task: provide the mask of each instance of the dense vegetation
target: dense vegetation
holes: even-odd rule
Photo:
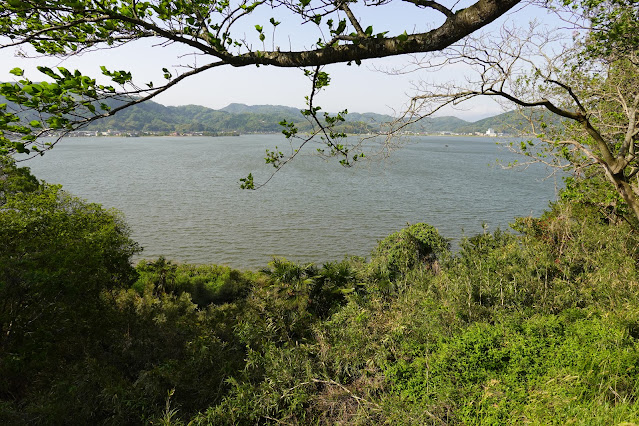
[[[639,268],[639,234],[616,211],[578,195],[598,192],[598,188],[573,179],[563,198],[539,218],[519,218],[513,226],[520,234],[498,231],[475,236],[464,241],[458,253],[450,253],[446,239],[428,224],[415,224],[382,240],[369,259],[349,258],[320,266],[296,264],[276,258],[261,272],[243,272],[220,266],[177,265],[163,258],[130,266],[129,258],[138,248],[118,213],[72,197],[57,186],[42,183],[5,156],[0,167],[0,424],[346,424],[619,424],[639,420]]]

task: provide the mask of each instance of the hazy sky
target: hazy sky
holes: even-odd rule
[[[155,99],[165,105],[177,105],[196,104],[218,109],[231,103],[287,105],[301,108],[311,85],[301,70],[269,67],[254,67],[234,68],[227,66],[213,69],[185,81]],[[411,83],[420,79],[447,81],[464,78],[464,68],[449,68],[437,75],[421,75],[417,73],[398,75],[389,75],[378,70],[401,67],[409,61],[410,57],[395,57],[385,59],[364,61],[361,66],[332,65],[325,68],[332,78],[331,84],[319,97],[317,103],[327,111],[337,111],[345,108],[354,112],[373,112],[390,114],[403,108],[411,92]],[[26,59],[16,56],[16,49],[0,49],[0,81],[11,81],[16,78],[7,72],[15,66],[25,69],[32,80],[42,79],[42,75],[34,71],[37,65],[63,66],[69,69],[79,69],[84,73],[94,77],[100,75],[99,66],[104,64],[110,69],[133,71],[134,81],[141,85],[149,81],[162,82],[162,67],[171,68],[194,60],[181,46],[154,46],[149,39],[115,49],[98,51],[64,60],[56,58],[38,58]],[[423,31],[439,19],[439,15],[431,11],[416,12],[416,7],[396,1],[384,7],[356,8],[355,14],[366,17],[365,23],[372,23],[375,33],[388,30],[390,34]],[[263,23],[267,34],[267,49],[272,47],[271,33],[267,31],[269,17],[274,15],[283,24],[277,27],[274,42],[284,50],[291,46],[295,50],[309,45],[319,37],[312,24],[305,24],[285,18],[290,15],[280,8],[274,12],[268,9],[268,13],[254,16],[244,26],[248,38],[255,37],[254,23]],[[470,121],[501,113],[503,108],[488,99],[465,105],[463,110],[445,110],[439,115],[454,115]],[[515,10],[488,27],[495,30],[508,19],[524,26],[533,18],[554,24],[556,18],[533,6]],[[201,64],[208,62],[205,56],[196,59]]]

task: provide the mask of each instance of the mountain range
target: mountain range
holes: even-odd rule
[[[152,100],[127,108],[110,117],[98,120],[87,126],[83,130],[102,132],[153,133],[206,133],[210,134],[247,133],[278,133],[282,131],[281,121],[294,122],[301,132],[311,130],[311,125],[301,114],[299,108],[277,105],[249,105],[234,103],[218,110],[196,105],[174,106],[164,106]],[[511,111],[474,122],[469,122],[453,116],[437,117],[428,117],[406,126],[403,131],[419,133],[455,133],[462,134],[485,133],[490,128],[497,133],[514,134],[526,127],[527,122],[515,111]],[[384,124],[394,121],[393,116],[374,113],[360,113],[350,112],[345,117],[346,121],[338,125],[336,130],[348,133],[374,133],[383,128]],[[28,116],[22,118],[30,120]]]
[[[210,132],[262,133],[279,132],[283,129],[279,123],[284,120],[296,123],[300,131],[310,130],[310,125],[300,113],[300,109],[278,105],[249,105],[234,103],[218,110],[196,105],[176,106],[165,106],[151,101],[127,108],[110,117],[92,123],[86,130],[129,132],[175,132],[179,133]],[[438,133],[442,132],[461,133],[484,133],[490,128],[497,133],[515,133],[524,126],[524,121],[520,115],[513,111],[474,122],[469,122],[453,116],[437,117],[429,117],[408,126],[403,130],[422,133]],[[366,133],[378,131],[383,124],[394,121],[393,116],[374,113],[351,113],[345,115],[346,121],[338,126],[338,130],[350,133]]]

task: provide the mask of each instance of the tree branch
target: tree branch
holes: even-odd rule
[[[237,56],[226,56],[220,57],[235,66],[241,66],[257,64],[270,65],[281,67],[303,67],[387,57],[405,54],[431,52],[441,50],[449,46],[494,20],[518,4],[521,0],[480,0],[471,6],[456,13],[438,28],[425,33],[383,38],[367,38],[356,44],[333,46],[329,45],[325,48],[307,51],[277,52],[251,52]]]
[[[407,2],[412,3],[418,6],[423,7],[431,8],[440,12],[448,18],[453,18],[454,14],[451,10],[445,7],[441,4],[437,2],[433,1],[425,0],[402,0]]]
[[[363,38],[367,37],[366,33],[365,33],[357,19],[355,17],[348,5],[346,1],[344,1],[340,4],[339,8],[344,11],[348,18],[351,23],[355,29],[357,34],[361,37]]]

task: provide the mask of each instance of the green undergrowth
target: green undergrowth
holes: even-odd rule
[[[566,202],[554,205],[540,218],[518,218],[513,226],[517,233],[498,231],[473,236],[462,242],[459,252],[450,253],[447,240],[428,224],[414,224],[382,240],[369,259],[350,258],[318,266],[275,259],[261,271],[243,272],[222,266],[177,264],[163,258],[132,265],[125,261],[138,249],[120,215],[69,196],[58,187],[36,182],[22,169],[3,162],[0,201],[0,424],[162,424],[166,425],[281,424],[457,424],[461,425],[550,424],[639,424],[639,270],[639,235],[628,223],[610,220],[591,206]]]

